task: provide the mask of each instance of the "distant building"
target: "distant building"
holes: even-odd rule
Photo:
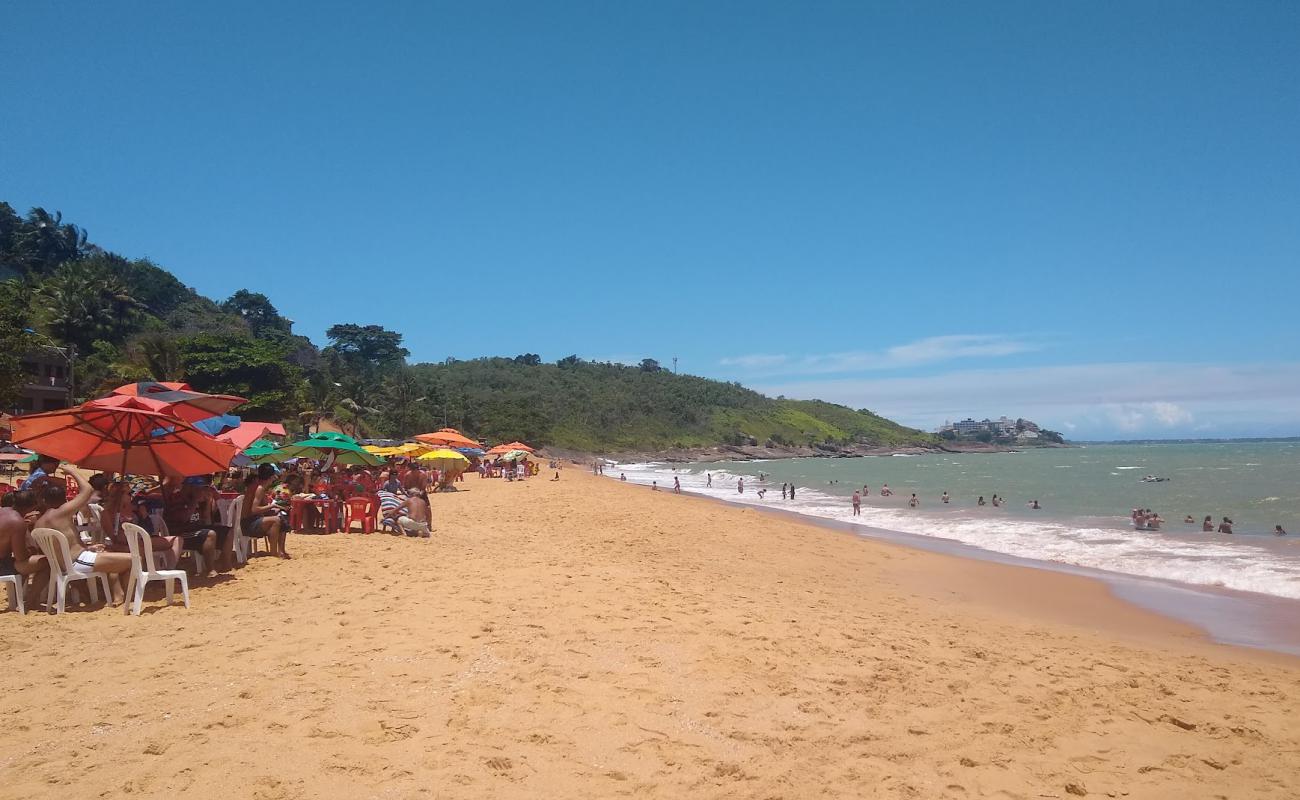
[[[1037,424],[1023,419],[1011,419],[1004,415],[995,420],[986,418],[979,421],[969,418],[954,423],[946,421],[938,430],[939,434],[952,432],[956,437],[974,436],[984,432],[999,437],[1015,437],[1022,432],[1031,432],[1036,435],[1027,438],[1037,438],[1037,433],[1040,429]]]
[[[27,381],[21,389],[16,413],[31,413],[66,408],[72,406],[72,367],[67,349],[50,346],[32,351],[24,355],[21,361],[21,367],[27,375]]]

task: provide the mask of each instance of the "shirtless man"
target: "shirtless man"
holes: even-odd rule
[[[34,520],[37,503],[34,493],[29,490],[19,490],[12,493],[12,507],[0,508],[0,575],[21,575],[25,586],[27,577],[35,577],[28,591],[26,603],[33,606],[36,599],[43,596],[48,578],[48,564],[44,556],[30,550],[27,545],[27,537],[29,530],[28,515]]]
[[[270,554],[285,559],[291,558],[286,551],[286,534],[282,527],[279,508],[274,504],[271,490],[275,473],[274,466],[262,463],[254,477],[250,477],[245,491],[243,516],[241,524],[244,535],[255,537],[263,536],[267,538]]]
[[[404,513],[397,520],[399,526],[410,536],[417,536],[430,539],[432,522],[431,510],[424,492],[415,488],[408,496],[403,506]]]
[[[113,605],[120,605],[124,600],[124,586],[132,568],[132,558],[128,553],[108,552],[103,544],[84,547],[76,531],[76,515],[88,504],[93,491],[86,479],[75,471],[62,470],[76,481],[80,490],[72,500],[66,500],[66,489],[63,484],[56,482],[45,483],[38,491],[37,500],[41,513],[32,527],[53,529],[64,535],[74,562],[66,566],[68,570],[79,574],[102,573],[119,579],[110,581],[113,592]]]

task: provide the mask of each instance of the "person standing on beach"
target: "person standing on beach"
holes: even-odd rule
[[[795,499],[795,485],[792,481],[789,486],[789,499],[791,500]]]
[[[744,482],[743,478],[738,478],[737,485],[737,490],[739,494],[744,494]]]
[[[783,482],[781,489],[782,493],[782,498],[783,500],[787,499],[788,487],[788,483]]]
[[[706,487],[711,488],[712,486],[712,478],[711,473],[706,473]]]
[[[674,479],[674,485],[673,489],[674,493],[681,494],[681,488],[680,481],[679,477],[675,476]]]
[[[860,516],[861,495],[856,489],[852,496],[852,502],[853,516]]]

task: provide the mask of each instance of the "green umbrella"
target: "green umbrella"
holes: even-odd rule
[[[529,455],[527,452],[520,450],[512,450],[502,454],[499,458],[499,460],[509,461],[513,461]]]
[[[305,440],[284,446],[254,459],[260,463],[279,462],[295,458],[308,458],[322,460],[333,457],[336,464],[347,465],[380,466],[385,463],[385,459],[367,452],[350,437],[336,433],[317,433]]]
[[[243,451],[245,455],[251,459],[256,459],[276,451],[277,447],[274,442],[264,439],[258,439],[251,444]]]

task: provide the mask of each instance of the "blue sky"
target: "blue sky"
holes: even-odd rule
[[[264,292],[318,343],[333,322],[379,323],[402,331],[417,360],[528,352],[623,360],[679,357],[682,371],[742,381],[774,394],[825,397],[927,427],[962,415],[1027,415],[1077,436],[1300,434],[1300,327],[1295,316],[1300,262],[1300,5],[1292,3],[645,3],[80,3],[12,5],[0,25],[0,200],[60,210],[110,250],[153,259],[216,299],[245,287]],[[528,322],[482,324],[501,309],[532,311]],[[439,305],[465,315],[465,326],[449,331]]]

